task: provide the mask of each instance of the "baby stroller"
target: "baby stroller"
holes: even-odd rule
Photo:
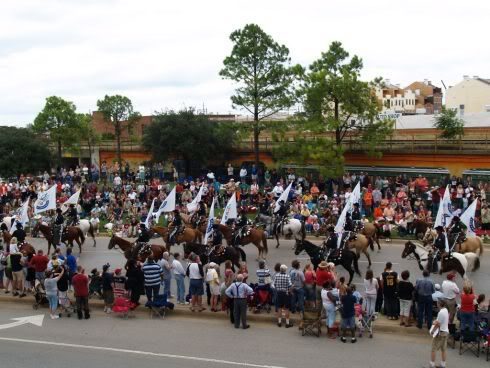
[[[91,274],[89,277],[90,281],[89,286],[89,298],[95,296],[93,295],[97,295],[101,300],[103,296],[102,293],[102,278],[96,268],[92,269]]]
[[[68,297],[67,293],[65,291],[64,293],[60,292],[59,295],[59,305],[61,309],[60,318],[64,313],[67,317],[71,317],[72,314],[76,312],[76,309],[72,302]]]
[[[260,313],[263,309],[268,313],[272,312],[271,311],[272,299],[272,294],[269,288],[260,287],[256,284],[253,288],[254,291],[253,298],[254,313]]]
[[[33,309],[37,310],[40,306],[45,306],[49,305],[49,302],[46,296],[46,293],[43,285],[37,278],[35,281],[34,292],[35,302],[33,305]]]
[[[362,337],[365,331],[369,334],[369,338],[373,338],[373,325],[376,318],[376,313],[368,316],[367,312],[362,310],[362,304],[356,304],[355,307],[356,326],[359,330],[359,337]]]

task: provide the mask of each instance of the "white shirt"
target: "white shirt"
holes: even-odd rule
[[[185,271],[180,261],[179,261],[175,259],[172,261],[172,265],[173,273],[176,275],[181,275],[185,276]]]
[[[455,282],[448,280],[444,280],[441,286],[441,290],[444,296],[444,298],[449,299],[455,299],[456,296],[459,295],[460,291],[458,287]]]
[[[274,196],[278,197],[283,193],[284,189],[281,185],[277,185],[273,188],[272,192],[276,195]]]
[[[448,326],[449,320],[449,314],[447,308],[441,308],[437,316],[437,321],[438,321],[440,325],[439,330],[442,332],[449,332]]]
[[[328,292],[330,291],[332,295],[339,297],[339,293],[338,289],[335,288],[331,290],[323,289],[321,291],[322,304],[326,310],[328,306],[334,306],[334,304],[328,297]]]
[[[364,284],[366,292],[366,295],[377,295],[378,282],[377,279],[374,278],[370,280],[364,280]]]
[[[114,185],[118,186],[122,184],[122,179],[118,176],[117,175],[114,179]]]
[[[244,177],[247,176],[247,170],[244,168],[243,167],[240,171],[240,177]]]
[[[192,279],[202,279],[202,277],[199,271],[199,267],[198,263],[191,263],[189,266],[189,278]]]

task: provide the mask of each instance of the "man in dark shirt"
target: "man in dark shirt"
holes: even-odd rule
[[[17,221],[16,226],[16,230],[12,233],[12,237],[18,238],[17,239],[17,241],[19,245],[24,243],[26,237],[26,233],[21,223]]]
[[[86,320],[90,318],[88,303],[89,287],[88,289],[89,280],[86,274],[85,276],[85,271],[82,266],[77,266],[77,273],[73,277],[71,282],[73,286],[76,303],[78,319],[82,319],[84,315]]]
[[[398,319],[398,313],[399,303],[397,293],[398,276],[396,271],[392,271],[392,262],[387,262],[384,272],[382,274],[383,298],[384,296],[385,314],[390,320],[394,320]]]
[[[353,294],[352,290],[349,286],[346,291],[346,295],[341,297],[341,305],[342,303],[341,316],[342,318],[341,323],[342,335],[341,340],[344,344],[346,341],[346,331],[349,330],[351,331],[351,342],[354,343],[357,341],[355,335],[355,310],[354,306],[356,302],[356,299]]]
[[[76,226],[78,222],[78,214],[74,204],[71,204],[70,203],[69,208],[66,213],[67,215],[67,226]]]

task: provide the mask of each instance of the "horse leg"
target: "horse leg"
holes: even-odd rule
[[[349,274],[349,278],[348,285],[350,285],[353,279],[354,273],[353,269],[352,268],[350,264],[346,269],[347,270]]]
[[[277,231],[275,235],[277,243],[276,248],[279,248],[280,244],[279,239],[279,233],[278,235]]]
[[[378,235],[376,233],[374,237],[376,243],[378,247],[378,252],[382,251],[381,250],[381,248]]]
[[[366,248],[365,250],[364,248],[363,252],[366,256],[368,260],[368,268],[370,268],[372,264],[369,253]]]

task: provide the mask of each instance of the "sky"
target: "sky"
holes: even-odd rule
[[[130,98],[136,110],[145,115],[168,109],[178,110],[184,107],[206,108],[208,113],[245,113],[231,108],[230,96],[235,86],[218,75],[224,58],[231,52],[230,32],[255,22],[276,41],[289,47],[292,62],[308,66],[324,52],[332,41],[340,41],[348,51],[361,57],[364,63],[363,78],[367,80],[380,76],[404,87],[413,81],[427,79],[440,86],[442,79],[447,86],[456,84],[466,75],[490,78],[490,59],[489,34],[490,0],[461,1],[393,0],[321,0],[316,1],[264,0],[235,1],[231,0],[185,0],[175,1],[151,0],[0,0],[0,125],[24,126],[32,122],[44,105],[46,96],[56,95],[75,103],[79,112],[96,111],[96,102],[107,94],[121,94]]]

